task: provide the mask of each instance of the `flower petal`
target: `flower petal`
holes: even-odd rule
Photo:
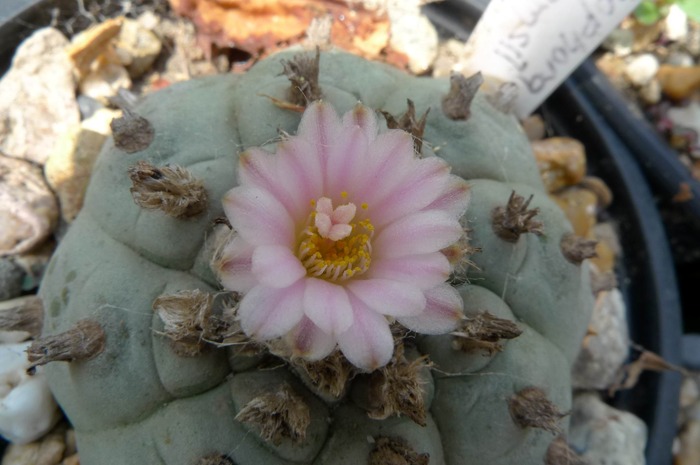
[[[398,321],[407,328],[413,331],[424,334],[445,334],[455,329],[460,321],[463,317],[463,302],[459,293],[455,288],[448,284],[443,284],[425,292],[427,302],[424,313],[416,316],[403,317],[398,318]]]
[[[336,341],[334,337],[321,331],[308,317],[304,316],[300,322],[284,338],[293,351],[293,355],[302,357],[307,360],[312,361],[320,360],[328,355],[335,349]]]
[[[305,155],[308,158],[318,165],[324,173],[329,155],[330,148],[343,136],[341,121],[334,108],[329,104],[323,101],[316,101],[307,107],[302,116],[297,133],[297,137],[305,140],[311,143],[313,150]]]
[[[336,195],[343,191],[354,192],[356,186],[355,181],[362,176],[365,171],[366,160],[369,143],[366,135],[360,127],[350,127],[345,130],[338,140],[336,140],[330,151],[326,168],[327,181],[326,185],[334,190],[334,192],[329,192],[330,195]]]
[[[365,202],[372,207],[375,201],[385,190],[387,184],[394,185],[411,171],[414,163],[417,159],[415,158],[412,137],[407,132],[399,130],[393,130],[378,135],[370,146],[366,156],[366,161],[362,162],[362,170],[358,179],[353,180],[358,201]]]
[[[302,280],[289,287],[280,289],[271,288],[263,285],[256,286],[243,297],[238,308],[238,313],[243,331],[251,337],[261,340],[266,340],[282,336],[287,333],[299,323],[303,316],[303,308],[302,303],[304,291],[304,284]]]
[[[377,136],[378,128],[378,124],[376,112],[363,105],[358,103],[351,111],[346,112],[343,116],[342,123],[344,128],[348,128],[359,127],[363,132],[368,140],[372,141]]]
[[[451,271],[451,266],[446,256],[440,252],[435,252],[426,254],[408,256],[396,258],[382,258],[374,260],[366,276],[372,278],[385,278],[408,283],[422,290],[430,289],[445,282],[448,278]]]
[[[391,258],[436,252],[456,242],[462,235],[463,231],[458,221],[445,212],[432,210],[415,213],[402,218],[392,223],[381,230],[372,244],[373,248],[373,254],[379,257]]]
[[[444,191],[450,178],[450,167],[445,161],[437,157],[431,157],[425,159],[415,160],[413,170],[403,178],[396,179],[394,186],[389,185],[389,181],[385,181],[389,187],[384,194],[373,201],[371,216],[376,228],[387,224],[407,214],[419,211],[439,197]]]
[[[450,175],[447,186],[440,196],[434,200],[431,204],[424,208],[424,210],[436,209],[445,211],[453,217],[459,219],[465,212],[469,204],[471,193],[469,184],[463,179],[454,175]]]
[[[322,166],[318,160],[319,155],[314,155],[319,149],[311,142],[298,137],[293,137],[279,143],[277,147],[277,182],[284,186],[285,191],[294,198],[296,205],[303,211],[307,212],[305,218],[311,210],[311,201],[317,199],[323,194],[324,186],[324,176]]]
[[[393,337],[386,318],[370,309],[355,297],[351,296],[353,315],[353,324],[344,332],[338,335],[338,345],[345,357],[355,366],[368,371],[372,371],[387,364],[392,358],[394,347]]]
[[[282,288],[287,287],[306,275],[306,270],[299,260],[288,247],[279,245],[258,246],[253,253],[252,258],[252,271],[256,276],[261,284],[275,288]]]
[[[305,280],[306,286],[303,302],[305,314],[324,332],[333,336],[337,335],[345,331],[352,323],[352,310],[347,293],[343,287],[317,278],[309,278]]]
[[[252,147],[239,155],[239,165],[238,169],[239,185],[243,185],[269,191],[281,203],[282,203],[292,216],[297,216],[300,201],[295,198],[294,192],[290,192],[286,189],[284,184],[280,182],[277,166],[277,156],[257,147]],[[308,203],[304,206],[308,209]],[[307,202],[305,198],[303,202]]]
[[[267,191],[256,188],[239,186],[230,190],[224,195],[223,202],[224,211],[232,226],[245,241],[254,245],[279,244],[291,246],[294,240],[295,227],[289,214],[282,204]]]
[[[352,294],[360,300],[372,310],[380,314],[396,316],[408,316],[417,315],[423,312],[426,304],[426,300],[422,291],[412,284],[386,279],[360,279],[351,281],[346,285]]]
[[[242,239],[239,235],[235,234],[231,239],[221,250],[220,256],[214,263],[220,282],[225,289],[238,292],[246,292],[256,285],[258,281],[252,271],[252,256],[254,247]]]

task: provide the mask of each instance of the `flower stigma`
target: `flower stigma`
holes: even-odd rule
[[[322,197],[317,200],[312,200],[310,205],[315,206],[308,219],[308,226],[303,230],[298,250],[298,257],[306,269],[309,276],[327,279],[332,281],[343,280],[359,275],[367,271],[371,262],[371,238],[374,231],[374,227],[369,219],[354,221],[357,208],[355,204],[351,202],[333,208],[332,201],[329,197]],[[345,200],[348,194],[342,191],[341,196]],[[367,210],[367,205],[362,203],[361,208]]]

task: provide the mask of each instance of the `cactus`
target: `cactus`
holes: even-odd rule
[[[541,464],[555,456],[549,445],[561,450],[571,399],[570,370],[589,321],[592,296],[586,263],[571,259],[562,252],[562,241],[572,230],[557,206],[547,198],[527,140],[514,119],[493,109],[482,95],[455,95],[448,80],[413,77],[393,68],[337,51],[302,55],[292,50],[264,59],[243,75],[214,76],[177,84],[147,97],[124,116],[146,120],[149,134],[134,152],[123,130],[117,143],[108,141],[96,165],[83,208],[52,259],[40,291],[46,312],[42,339],[36,342],[37,364],[43,364],[53,393],[75,428],[82,465],[112,465],[140,463],[178,465],[221,463],[244,465],[305,464]],[[339,123],[345,115],[364,131],[373,124],[411,150],[417,166],[451,166],[431,206],[455,213],[443,223],[449,234],[431,244],[430,254],[444,254],[450,267],[438,266],[449,283],[387,292],[388,305],[372,313],[365,348],[343,337],[349,324],[312,313],[261,323],[254,312],[266,302],[263,294],[251,308],[250,257],[240,243],[276,231],[230,232],[247,224],[236,197],[251,174],[240,167],[263,149],[279,153],[307,128],[320,107]],[[354,208],[335,199],[316,197],[311,228],[325,240],[337,241],[352,235]],[[282,273],[274,265],[255,275],[270,285],[319,270],[292,264]],[[436,304],[434,289],[450,309],[449,318],[432,327],[422,319]],[[326,324],[321,335],[303,339],[315,347],[312,355],[289,343],[289,336]],[[51,359],[41,342],[61,347],[61,356]],[[456,105],[467,105],[456,119],[443,111]],[[377,259],[358,267],[370,277]],[[76,334],[89,333],[88,354]],[[327,283],[336,278],[322,273],[313,279]],[[406,243],[384,245],[400,254]],[[339,137],[324,144],[347,143],[355,139]],[[471,203],[458,224],[468,192]],[[374,301],[353,306],[382,307]],[[422,212],[430,201],[418,198]]]

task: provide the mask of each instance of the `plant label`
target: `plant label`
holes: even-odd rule
[[[638,4],[640,0],[491,0],[468,42],[469,58],[465,71],[473,73],[480,71],[487,77],[514,84],[518,92],[514,106],[515,113],[521,118],[528,115],[543,102],[566,77],[575,69]]]

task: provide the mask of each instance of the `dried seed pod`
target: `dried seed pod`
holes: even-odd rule
[[[533,233],[537,235],[544,235],[543,223],[533,219],[539,212],[539,208],[529,209],[528,208],[533,196],[531,195],[526,202],[523,196],[517,195],[513,190],[505,207],[497,207],[493,210],[492,217],[492,224],[494,232],[501,238],[509,242],[517,242],[521,234],[526,233]]]
[[[310,382],[319,392],[333,399],[339,399],[345,391],[348,381],[355,373],[353,365],[348,362],[341,352],[336,350],[328,356],[320,360],[311,362],[303,359],[298,359],[294,360],[294,364],[299,367],[307,375]]]
[[[394,415],[406,415],[413,421],[422,426],[426,426],[426,410],[423,397],[423,383],[421,379],[421,371],[432,366],[425,355],[409,362],[403,354],[403,345],[399,344],[396,349],[395,354],[390,363],[381,369],[372,373],[369,378],[369,407],[368,416],[373,419],[382,420]]]
[[[173,350],[180,356],[196,356],[204,349],[203,335],[211,324],[213,298],[210,294],[197,290],[187,290],[170,295],[162,295],[155,299],[152,306],[153,310],[157,312],[164,324],[164,335],[171,339]]]
[[[489,355],[503,350],[503,346],[502,341],[515,338],[522,334],[522,330],[518,327],[516,323],[510,320],[498,318],[488,312],[483,312],[475,316],[464,319],[459,329],[451,333],[453,336],[453,348],[467,353],[472,352],[481,351]]]
[[[203,212],[207,207],[208,196],[201,180],[194,177],[188,170],[176,165],[168,165],[159,168],[145,161],[140,161],[129,169],[129,175],[133,184],[130,190],[135,202],[141,207],[147,209],[158,209],[170,216],[177,218],[187,218],[195,216]]]
[[[597,241],[578,236],[572,233],[568,233],[563,236],[560,243],[562,253],[569,262],[579,265],[585,260],[597,256],[596,249]]]
[[[105,333],[100,324],[93,320],[85,319],[77,322],[74,327],[62,333],[52,336],[43,337],[33,342],[27,350],[28,359],[31,363],[27,370],[28,374],[33,374],[37,366],[44,365],[50,362],[59,361],[65,361],[69,362],[90,360],[102,353],[105,347],[106,339]]]
[[[319,74],[320,50],[317,46],[314,56],[304,53],[294,56],[292,60],[282,62],[283,68],[283,72],[291,82],[291,86],[288,93],[289,103],[305,107],[308,103],[321,99],[322,93],[319,84]]]
[[[275,391],[264,394],[253,399],[236,415],[235,420],[242,422],[259,431],[260,436],[266,441],[278,446],[284,439],[288,439],[297,444],[305,440],[307,429],[310,423],[310,412],[307,403],[285,382]]]
[[[404,114],[397,118],[385,111],[380,111],[386,120],[387,126],[390,129],[400,129],[409,133],[413,138],[414,144],[414,148],[417,154],[421,153],[424,131],[430,107],[425,111],[419,120],[416,120],[416,115],[414,102],[410,99],[407,99],[407,109]]]
[[[468,78],[458,73],[453,73],[450,78],[450,89],[442,101],[442,109],[445,115],[454,120],[467,120],[471,113],[471,105],[472,101],[483,81],[482,73],[477,73]]]
[[[375,446],[369,456],[368,465],[429,465],[429,454],[424,453],[420,454],[413,449],[405,439],[398,437],[382,437],[376,438]]]
[[[508,400],[509,411],[512,418],[515,423],[522,428],[539,428],[550,432],[554,434],[561,434],[561,429],[559,424],[559,420],[568,414],[561,413],[556,405],[549,400],[543,390],[537,387],[528,387],[519,391]]]

